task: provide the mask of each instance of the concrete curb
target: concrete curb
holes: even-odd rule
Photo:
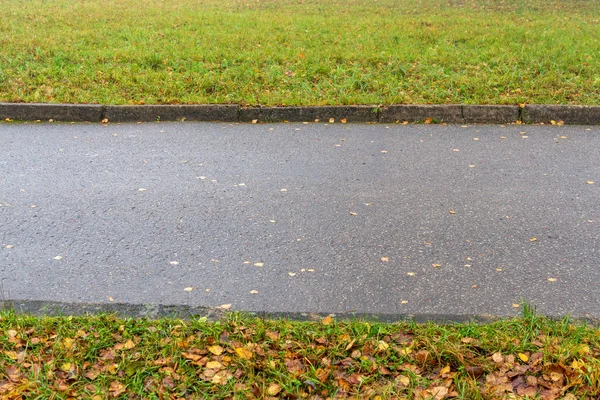
[[[42,120],[47,121],[52,119],[56,121],[79,122],[99,122],[102,118],[103,106],[95,104],[53,104],[31,103],[0,103],[0,120],[8,119],[31,121]]]
[[[312,122],[318,119],[323,122],[327,122],[331,117],[337,122],[344,119],[348,122],[378,122],[379,107],[375,105],[359,105],[355,106],[325,106],[303,107],[260,107],[240,108],[239,113],[239,122],[249,122],[255,120],[258,122]]]
[[[562,121],[567,124],[594,125],[600,125],[600,106],[555,105],[525,105],[522,111],[522,120],[526,123],[548,123],[551,121]]]
[[[386,106],[370,105],[338,106],[272,107],[245,107],[235,104],[213,105],[118,105],[72,104],[10,103],[0,103],[0,121],[5,119],[27,121],[45,120],[84,122],[99,122],[106,119],[110,122],[182,121],[265,122],[312,122],[316,120],[327,123],[332,117],[335,121],[376,123],[415,122],[424,122],[428,120],[434,123],[473,123],[502,124],[519,122],[528,123],[548,123],[553,120],[562,121],[567,124],[600,125],[600,106],[546,105],[526,105],[522,108],[509,105],[393,105]]]
[[[238,105],[132,105],[104,106],[103,117],[112,122],[162,121],[179,121],[183,120],[194,121],[238,121]]]

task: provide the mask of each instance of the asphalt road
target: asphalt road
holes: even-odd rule
[[[507,125],[497,126],[290,124],[149,123],[143,124],[0,124],[0,269],[3,299],[26,303],[75,305],[84,303],[208,307],[231,304],[231,309],[275,313],[358,313],[394,319],[409,315],[458,319],[484,315],[513,316],[521,310],[513,305],[526,301],[543,314],[600,318],[600,127]]]

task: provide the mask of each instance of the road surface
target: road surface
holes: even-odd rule
[[[523,300],[543,314],[600,318],[600,127],[569,126],[481,125],[461,126],[381,124],[236,124],[220,123],[52,124],[0,124],[0,268],[3,298],[24,309],[46,305],[67,310],[80,305],[130,307],[149,310],[211,309],[228,303],[235,310],[302,316],[308,313],[362,315],[391,319],[407,317],[460,319],[490,315],[499,316],[518,315]]]

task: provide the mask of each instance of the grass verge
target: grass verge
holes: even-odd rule
[[[286,0],[131,0],[109,1],[85,0],[3,0],[0,26],[0,101],[121,104],[166,103],[227,103],[285,105],[429,103],[504,104],[536,103],[600,105],[600,2],[593,0],[376,0],[372,1]]]
[[[232,314],[226,320],[211,322],[201,319],[185,321],[165,318],[157,320],[121,319],[108,315],[81,317],[42,317],[24,316],[5,311],[0,314],[0,398],[76,399],[135,398],[143,399],[256,398],[357,398],[436,399],[451,398],[474,399],[524,398],[557,399],[592,399],[600,395],[600,330],[582,325],[571,324],[568,319],[556,321],[537,316],[526,306],[524,316],[483,325],[471,324],[452,325],[403,323],[389,324],[353,321],[338,322],[328,317],[319,322],[302,322],[282,320],[266,320]]]

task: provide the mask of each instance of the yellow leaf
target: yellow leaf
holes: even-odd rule
[[[62,364],[60,368],[62,371],[67,372],[72,368],[72,364],[68,362]]]
[[[194,290],[193,289],[192,287],[187,287],[183,289],[185,290],[184,291],[190,292]]]
[[[282,389],[280,385],[276,383],[270,383],[268,388],[267,390],[267,394],[271,396],[276,396],[281,390]]]
[[[513,308],[519,308],[520,306],[520,304],[514,303],[512,305]]]
[[[399,303],[403,304],[407,304],[408,302],[408,300],[401,300],[401,302]]]
[[[211,369],[218,369],[222,368],[222,364],[220,362],[216,361],[210,361],[206,363],[206,368]]]
[[[243,359],[248,360],[252,359],[253,355],[253,353],[249,350],[245,348],[241,347],[234,349],[238,356]]]
[[[414,276],[417,274],[414,272],[407,272],[407,275],[410,276]]]
[[[347,123],[347,119],[345,118],[344,118],[339,121],[343,124]]]
[[[221,355],[222,354],[224,350],[221,346],[217,345],[213,345],[215,346],[210,346],[208,347],[208,351],[217,356]]]
[[[331,325],[333,322],[333,318],[330,316],[326,316],[328,317],[323,318],[321,322],[322,322],[323,325]]]
[[[408,387],[410,384],[410,378],[407,376],[403,375],[399,375],[397,378],[398,381],[404,386]]]
[[[254,263],[254,266],[259,267],[263,267],[264,265],[264,263],[260,262],[256,262],[258,263]]]
[[[329,123],[334,123],[335,121],[335,119],[333,118],[329,118]]]
[[[555,282],[558,280],[555,278],[548,278],[548,281],[551,282]]]
[[[71,349],[73,347],[74,341],[73,339],[69,338],[65,338],[64,340],[63,338],[63,343],[62,343],[64,348],[67,349]]]
[[[385,351],[389,348],[389,344],[386,342],[382,340],[381,340],[377,342],[378,349],[381,351]]]
[[[435,263],[431,265],[436,268],[442,267],[441,266],[441,264],[437,264]]]
[[[596,183],[593,181],[589,180],[585,182],[588,184],[591,184],[589,185]]]
[[[449,213],[453,215],[457,213],[456,212],[452,210],[450,210]]]
[[[450,373],[451,369],[449,365],[445,366],[445,367],[441,369],[440,374],[441,375],[442,375]]]
[[[387,262],[389,261],[389,257],[385,256],[386,257],[381,257],[381,261],[383,262]]]
[[[530,359],[529,358],[526,354],[522,353],[518,353],[518,357],[524,362],[526,362]]]
[[[531,237],[533,238],[529,239],[530,242],[534,242],[538,240],[537,239],[536,237]]]
[[[133,348],[135,347],[135,343],[130,339],[124,343],[123,348],[128,350]]]
[[[433,118],[425,118],[427,119],[423,122],[426,124],[431,124],[433,120],[431,119]]]
[[[350,215],[353,216],[359,215],[355,212],[350,212]]]

